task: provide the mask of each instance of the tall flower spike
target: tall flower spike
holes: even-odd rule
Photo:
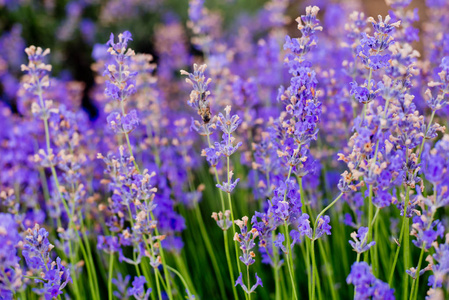
[[[106,43],[109,45],[108,51],[113,57],[113,62],[107,65],[103,74],[109,79],[106,82],[105,95],[114,101],[117,101],[116,105],[121,107],[117,109],[120,112],[112,112],[107,118],[110,129],[117,133],[123,133],[127,134],[136,128],[139,123],[136,110],[132,110],[127,114],[125,110],[124,103],[129,97],[136,92],[136,82],[135,78],[138,73],[131,71],[131,57],[135,55],[134,51],[130,48],[128,48],[128,42],[133,40],[130,32],[126,31],[118,35],[118,41],[116,44],[114,36],[111,32],[110,40]]]
[[[35,280],[43,283],[43,288],[36,291],[40,294],[44,295],[48,300],[62,294],[62,291],[67,284],[72,281],[70,274],[70,270],[65,268],[61,263],[61,259],[59,257],[53,262],[50,257],[51,251],[54,247],[48,240],[48,233],[44,228],[40,228],[37,223],[33,229],[28,229],[26,239],[26,243],[22,252],[29,268],[34,271],[45,280]]]
[[[186,78],[186,82],[190,84],[193,89],[190,94],[190,98],[187,103],[188,105],[197,110],[198,115],[200,115],[203,124],[207,124],[211,121],[212,117],[210,110],[210,102],[208,98],[210,94],[209,88],[209,84],[212,82],[211,78],[206,78],[205,74],[204,74],[207,67],[208,66],[204,64],[199,66],[196,64],[194,64],[194,73],[189,73],[183,70],[180,71],[181,75],[185,75],[190,78]],[[192,127],[198,132],[203,135],[203,130],[196,127]]]
[[[45,100],[42,95],[43,91],[50,87],[50,83],[49,74],[52,70],[52,66],[44,62],[46,56],[50,53],[50,49],[43,50],[41,47],[30,46],[24,50],[28,56],[28,65],[21,65],[21,70],[27,74],[23,86],[25,90],[37,96],[38,96],[38,101],[33,102],[31,108],[32,113],[42,119],[48,119],[50,115],[50,112],[57,112],[57,109],[53,107],[53,103],[52,100]]]
[[[254,241],[258,234],[257,230],[254,228],[248,231],[248,217],[244,216],[241,220],[236,220],[235,223],[241,230],[240,234],[236,233],[234,237],[234,241],[238,242],[243,253],[240,259],[246,266],[252,265],[256,261],[254,260],[255,254],[251,249],[256,245]]]

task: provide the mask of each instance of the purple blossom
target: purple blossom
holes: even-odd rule
[[[148,300],[152,289],[150,288],[145,292],[144,286],[146,282],[145,277],[143,276],[136,276],[133,281],[132,283],[132,287],[128,288],[127,293],[127,295],[131,297],[132,295],[135,299],[140,300]]]
[[[112,283],[116,286],[117,290],[113,292],[114,296],[118,298],[126,298],[127,296],[127,291],[128,285],[130,281],[131,277],[130,275],[126,275],[124,278],[120,272],[118,273],[117,274],[117,278],[113,278],[112,281]]]
[[[107,116],[107,121],[110,129],[116,133],[129,133],[133,131],[139,124],[140,120],[137,116],[137,111],[133,109],[127,114],[123,116],[123,115],[117,112],[113,112]]]
[[[228,229],[232,226],[232,221],[230,220],[231,214],[232,213],[228,210],[227,209],[224,213],[222,212],[217,213],[213,212],[211,217],[216,221],[218,226],[224,231]]]
[[[48,240],[48,233],[44,228],[40,228],[36,223],[35,229],[28,229],[28,234],[26,237],[26,243],[22,252],[23,255],[29,268],[38,274],[38,275],[43,274],[43,279],[47,280],[43,282],[43,288],[35,290],[40,294],[43,294],[47,300],[49,300],[61,294],[65,286],[70,282],[72,282],[70,275],[70,270],[65,268],[61,263],[61,259],[58,257],[55,262],[51,259],[50,254],[53,247]]]
[[[355,240],[353,241],[349,241],[349,244],[350,242],[352,248],[358,253],[362,253],[368,250],[377,243],[373,241],[369,243],[367,243],[367,239],[368,229],[367,227],[360,227],[357,233],[353,232],[350,236]]]
[[[255,254],[252,250],[255,246],[255,239],[258,235],[258,232],[256,228],[249,230],[248,225],[248,217],[244,216],[241,220],[236,220],[235,223],[240,229],[240,233],[235,232],[234,241],[238,242],[243,253],[239,258],[246,266],[250,266],[255,262],[254,258]]]
[[[312,229],[310,225],[309,215],[304,213],[304,214],[301,215],[298,220],[298,231],[302,234],[300,235],[306,236],[311,239],[312,239]]]
[[[373,199],[373,203],[376,207],[381,208],[389,206],[392,202],[393,197],[387,192],[389,191],[379,190],[378,191],[376,195]]]
[[[331,235],[331,228],[332,228],[329,223],[330,223],[330,217],[326,215],[319,218],[317,225],[315,239],[317,239],[321,237],[321,236],[325,234],[327,235]]]
[[[394,294],[394,289],[391,289],[388,284],[380,280],[375,278],[371,271],[370,266],[365,262],[355,262],[351,268],[351,272],[347,278],[347,283],[355,285],[355,299],[386,299],[391,300],[395,299]]]
[[[358,102],[363,104],[371,102],[375,97],[376,95],[373,91],[367,90],[369,89],[364,86],[358,86],[356,82],[351,82],[351,87],[350,94],[353,95]],[[365,81],[365,85],[367,84]]]
[[[216,184],[216,186],[224,192],[228,193],[232,193],[232,192],[235,188],[237,184],[240,180],[240,178],[238,178],[232,182],[232,180],[230,180],[227,182],[222,182],[222,184]]]
[[[235,286],[240,285],[245,292],[245,293],[250,294],[254,292],[256,288],[260,285],[262,288],[263,286],[262,280],[257,276],[257,272],[255,275],[256,279],[256,283],[248,289],[248,287],[244,284],[242,276],[242,274],[241,272],[238,278],[235,283]]]
[[[113,254],[113,253],[118,251],[120,247],[119,239],[115,236],[107,236],[99,235],[97,239],[97,249],[102,250],[109,254]]]
[[[436,241],[438,237],[443,237],[445,232],[445,228],[438,219],[434,221],[430,218],[431,212],[423,212],[423,215],[413,217],[413,228],[412,235],[416,236],[416,240],[412,241],[414,245],[420,248],[424,246],[426,249],[430,249],[434,241]]]

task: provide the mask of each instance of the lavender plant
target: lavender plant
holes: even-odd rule
[[[441,0],[386,0],[388,15],[377,16],[382,9],[365,5],[367,1],[268,1],[264,4],[248,1],[189,1],[183,5],[170,1],[113,0],[104,2],[72,0],[65,4],[60,2],[0,1],[0,121],[0,257],[0,299],[249,299],[445,299],[449,297],[449,236],[448,229],[449,175],[448,95],[449,91],[449,36],[447,32],[449,4]],[[52,49],[29,46],[33,41]],[[300,33],[295,37],[293,19]]]

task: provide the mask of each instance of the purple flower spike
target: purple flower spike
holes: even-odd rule
[[[316,234],[315,239],[317,239],[321,237],[321,236],[325,234],[327,235],[331,235],[331,228],[332,228],[329,223],[330,223],[330,217],[326,215],[324,216],[323,216],[319,219],[317,228],[316,229]]]
[[[69,282],[73,282],[70,276],[70,270],[65,268],[61,263],[61,259],[57,257],[56,261],[52,261],[50,255],[53,247],[48,240],[48,233],[44,228],[40,228],[37,223],[33,229],[28,229],[28,234],[26,237],[26,243],[22,252],[23,255],[27,263],[28,267],[41,277],[46,280],[43,284],[43,288],[35,290],[40,294],[45,295],[45,299],[51,299],[63,293],[62,290]]]
[[[347,283],[355,285],[356,300],[369,299],[381,299],[394,300],[394,289],[391,289],[388,284],[378,279],[372,274],[370,266],[365,262],[355,262],[351,268],[351,272],[347,278]]]
[[[255,275],[256,279],[256,284],[255,284],[248,290],[247,286],[243,283],[242,273],[241,272],[238,278],[235,283],[235,286],[240,285],[244,291],[248,294],[249,294],[253,293],[258,286],[263,286],[262,280],[257,276],[257,272]]]
[[[224,182],[221,184],[216,184],[216,186],[222,190],[224,192],[228,193],[232,193],[232,192],[235,188],[237,184],[240,180],[240,178],[237,178],[234,182],[230,181],[229,182]]]
[[[368,232],[368,228],[366,227],[360,227],[357,233],[355,232],[352,233],[351,236],[354,240],[355,241],[349,241],[349,242],[354,250],[358,253],[362,253],[368,250],[377,243],[374,242],[374,241],[367,244],[367,242],[366,237]]]
[[[145,292],[144,286],[146,282],[146,281],[144,276],[136,276],[133,281],[132,283],[132,287],[127,289],[127,294],[130,298],[132,295],[135,299],[140,300],[148,300],[152,289],[150,288]]]

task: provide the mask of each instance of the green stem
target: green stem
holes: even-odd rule
[[[217,261],[213,247],[207,233],[205,224],[201,215],[201,213],[198,205],[195,205],[195,212],[196,216],[204,243],[207,251],[211,260],[214,271],[217,277],[217,280],[221,294],[223,299],[226,299],[226,295],[225,291],[222,277]]]
[[[405,201],[403,218],[405,226],[404,237],[403,236],[404,244],[404,250],[403,254],[404,264],[404,270],[408,270],[410,266],[410,248],[409,241],[410,237],[409,230],[409,219],[407,216],[407,208],[409,200],[410,194],[410,187],[407,187],[406,193],[406,197]],[[404,276],[403,293],[403,299],[406,300],[408,297],[408,287],[409,283],[408,276]]]
[[[88,275],[89,283],[90,287],[92,290],[92,294],[96,296],[93,297],[96,299],[101,299],[94,283],[93,273],[92,269],[92,265],[88,257],[86,250],[82,241],[80,241],[79,244],[80,248],[84,258],[86,261],[86,267]]]
[[[157,291],[158,295],[158,299],[161,300],[163,299],[162,296],[159,280],[159,276],[158,276],[159,271],[157,268],[153,270],[155,270],[155,276]]]
[[[188,286],[185,280],[181,274],[175,269],[169,266],[167,266],[167,270],[168,269],[174,273],[179,277],[183,284],[188,294],[189,299],[192,298],[192,294],[191,294]]]
[[[247,288],[249,289],[251,288],[250,281],[249,269],[249,265],[247,265]],[[248,293],[248,299],[251,300],[251,293]]]
[[[238,300],[237,288],[236,290],[233,271],[232,264],[232,262],[229,255],[229,246],[228,241],[227,230],[223,231],[224,235],[224,244],[227,262],[229,273],[230,271],[231,285],[233,290],[234,298]],[[207,124],[203,124],[204,128],[205,128],[207,140],[209,148],[213,147],[212,146],[210,139],[210,134],[206,125]],[[223,215],[225,212],[225,204],[224,200],[223,191],[219,189],[220,200],[221,200]],[[213,170],[214,168],[215,177],[217,184],[220,184],[217,168],[214,165]],[[232,219],[233,227],[234,225],[234,221],[232,211],[232,204],[230,208]],[[240,269],[239,261],[237,257],[237,264]],[[229,200],[229,204],[231,204],[231,203]]]
[[[228,194],[228,201],[231,214],[232,227],[233,231],[233,235],[234,237],[236,233],[235,226],[235,222],[232,206],[231,198],[230,193],[226,193]],[[239,261],[238,248],[236,244],[237,243],[233,243],[233,246],[235,250],[235,255],[238,268],[239,273],[241,273],[240,260]]]
[[[388,284],[391,286],[393,282],[393,278],[395,269],[398,259],[401,247],[402,240],[404,235],[405,228],[405,224],[404,219],[402,223],[399,239],[398,242],[398,247],[397,247],[393,262],[392,266],[391,267],[389,278]]]
[[[331,299],[335,300],[339,298],[337,292],[335,288],[334,279],[334,273],[332,264],[330,263],[328,255],[327,255],[321,240],[320,240],[316,243],[318,243],[320,254],[324,261],[324,264],[326,267],[327,272],[329,273],[327,277],[329,286],[331,293]]]
[[[427,134],[428,131],[433,121],[435,114],[435,110],[433,110],[427,127],[426,130],[425,136],[423,138],[419,151],[418,158],[419,163],[421,159],[421,156],[425,142]]]
[[[186,281],[190,287],[189,291],[190,290],[193,294],[197,294],[196,293],[193,283],[191,279],[185,263],[183,258],[179,255],[174,255],[176,262],[177,265],[180,270],[180,272],[186,280]]]
[[[170,275],[167,269],[167,264],[165,258],[164,250],[163,249],[161,245],[159,249],[163,267],[165,278],[165,282],[167,287],[166,289],[167,295],[170,300],[173,299],[171,287],[170,282]],[[155,231],[156,235],[159,236],[159,233],[157,228],[156,226]],[[153,220],[155,219],[152,211],[151,213],[151,217]]]
[[[141,264],[142,272],[147,282],[147,286],[150,288],[153,288],[153,284],[151,276],[150,265],[150,260],[148,257],[144,256],[142,259],[143,261]],[[155,297],[154,295],[150,295],[153,296],[150,298],[154,299]]]
[[[279,274],[279,269],[277,265],[277,260],[275,260],[276,265],[275,266],[273,269],[275,282],[275,300],[280,300],[280,291]]]
[[[101,299],[100,296],[98,285],[98,281],[96,273],[96,269],[94,263],[91,249],[90,245],[86,232],[82,216],[79,213],[79,217],[81,226],[81,230],[83,238],[84,243],[86,244],[85,249],[83,243],[79,243],[82,248],[84,258],[90,266],[90,271],[88,268],[88,272],[90,272],[92,279],[92,284],[96,294],[97,298],[97,299]]]
[[[313,236],[312,235],[311,247],[312,267],[312,287],[311,285],[312,293],[312,300],[316,299],[315,298],[315,274],[317,271],[315,258],[314,247],[314,243],[316,234],[316,230],[318,225],[318,223],[322,215],[329,209],[338,202],[338,200],[342,197],[343,193],[340,193],[333,201],[320,212],[315,220]]]
[[[377,221],[377,217],[380,210],[378,207],[372,223],[372,226],[374,226],[374,240],[376,241],[376,245],[373,246],[372,256],[373,266],[373,273],[377,279],[378,277],[379,279],[379,261],[378,257],[379,251],[378,243],[380,246],[379,227],[379,222]]]
[[[324,213],[334,205],[338,202],[338,200],[342,197],[343,193],[340,193],[334,200],[319,213],[315,221],[314,232],[314,236],[315,234],[318,223],[319,220]]]
[[[311,251],[312,269],[312,289],[311,293],[312,293],[311,299],[314,300],[315,300],[315,275],[317,272],[315,257],[314,244],[315,239],[312,239],[311,242]]]
[[[309,239],[307,239],[305,240],[306,248],[306,255],[305,260],[306,258],[306,264],[308,279],[308,292],[309,300],[310,300],[312,296],[312,291],[311,293],[312,287],[311,266],[311,262],[310,247],[311,247],[310,243],[311,243]]]
[[[109,264],[109,268],[108,285],[108,299],[111,300],[112,300],[113,296],[112,291],[112,280],[113,272],[114,256],[112,252],[110,255]]]
[[[285,220],[284,223],[284,231],[285,237],[287,241],[287,256],[286,258],[290,277],[293,293],[294,299],[298,299],[297,296],[295,284],[293,263],[292,256],[292,254],[290,242],[290,238],[288,230],[288,225]]]
[[[419,275],[422,262],[425,250],[425,245],[423,244],[420,255],[417,268],[416,271],[416,276],[413,281],[410,296],[410,300],[415,299],[417,299],[417,296],[419,284]],[[415,287],[416,289],[416,296],[415,293]]]
[[[419,275],[421,267],[423,257],[425,250],[425,243],[423,242],[416,272],[416,276],[414,280],[413,280],[411,292],[410,296],[410,300],[412,299],[416,299],[418,294],[419,286],[419,279],[420,275]],[[436,211],[437,210],[433,210],[431,217],[428,223],[427,230],[431,228]],[[435,183],[434,185],[434,191],[435,201],[437,201],[437,187]],[[416,284],[416,293],[414,293],[415,287]]]
[[[369,185],[369,190],[368,209],[368,230],[367,234],[365,238],[369,244],[370,241],[371,243],[372,237],[372,226],[374,215],[374,205],[372,201],[373,195],[373,185]],[[367,261],[369,260],[369,256],[367,253],[365,256],[365,261]]]
[[[233,269],[229,252],[228,241],[227,231],[225,229],[223,232],[224,236],[225,248],[225,251],[226,257],[229,270],[231,279],[231,283],[233,291],[234,299],[238,300],[238,296],[237,291],[235,286],[235,282],[234,278]]]

